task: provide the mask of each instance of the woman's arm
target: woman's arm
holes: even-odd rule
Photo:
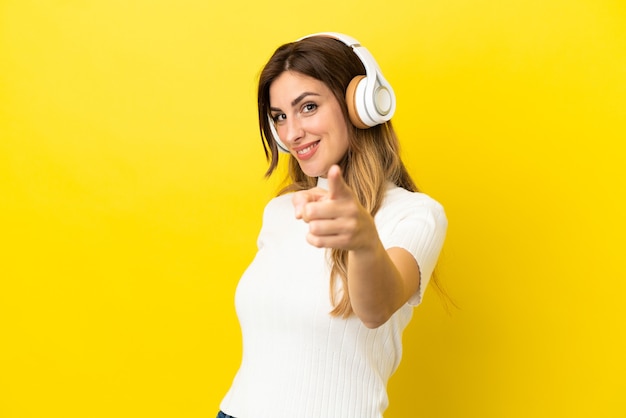
[[[378,239],[376,249],[369,251],[350,251],[348,265],[348,284],[351,304],[355,313],[368,328],[377,328],[386,322],[394,312],[406,303],[412,295],[418,291],[420,280],[419,268],[414,258],[407,250],[396,247],[385,250]]]
[[[373,217],[360,204],[352,191],[344,181],[338,166],[333,166],[328,172],[328,191],[317,189],[306,190],[294,194],[293,201],[297,216],[309,224],[308,242],[317,247],[348,249],[348,289],[353,310],[367,327],[375,328],[385,323],[395,311],[408,301],[410,297],[418,291],[420,282],[420,272],[416,261],[407,250],[397,247],[385,250],[377,232]]]

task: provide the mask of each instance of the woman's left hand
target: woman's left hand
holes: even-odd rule
[[[373,218],[368,212],[358,201],[354,193],[344,181],[340,167],[334,164],[327,174],[328,190],[317,188],[295,192],[292,200],[297,218],[302,219],[309,224],[309,232],[306,240],[315,247],[324,248],[336,248],[354,251],[371,249],[376,246],[378,236]]]

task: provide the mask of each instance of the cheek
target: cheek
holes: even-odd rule
[[[348,139],[348,128],[345,121],[340,117],[333,115],[333,117],[328,119],[326,125],[327,130],[331,135],[336,143],[340,146],[347,146],[349,142]]]
[[[286,130],[284,126],[285,125],[275,126],[275,133],[278,134],[279,139],[283,139],[285,136]]]
[[[312,118],[303,118],[301,124],[302,129],[308,132],[315,134],[321,134],[328,130],[328,126],[322,118],[310,117]]]
[[[337,139],[337,144],[343,151],[347,151],[348,150],[350,141],[349,140],[349,133],[347,128],[345,124],[343,123],[339,123],[335,131]]]

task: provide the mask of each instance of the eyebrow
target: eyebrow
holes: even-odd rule
[[[304,92],[301,94],[291,102],[291,106],[294,107],[299,104],[302,100],[308,96],[319,96],[321,95],[316,93],[310,92]],[[270,107],[271,112],[272,111],[281,111],[281,109],[280,108]]]

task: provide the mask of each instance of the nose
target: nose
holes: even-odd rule
[[[285,141],[289,144],[294,144],[298,142],[304,135],[304,130],[302,126],[301,121],[297,117],[287,118],[285,125],[284,124],[285,129],[284,134],[285,132]]]

